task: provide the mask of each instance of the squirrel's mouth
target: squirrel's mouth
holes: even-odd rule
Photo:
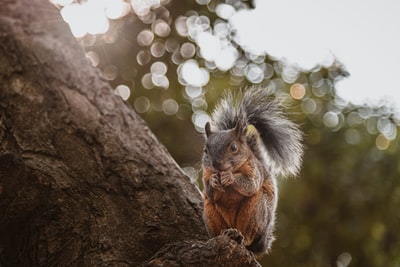
[[[224,162],[213,162],[212,167],[212,172],[214,173],[218,173],[226,171],[236,172],[238,170],[242,168],[242,166],[251,160],[251,156],[246,157],[248,158],[237,160],[232,160]]]

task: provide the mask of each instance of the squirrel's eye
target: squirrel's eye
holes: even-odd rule
[[[237,150],[237,146],[234,142],[232,145],[231,143],[231,149],[232,151],[236,151]]]

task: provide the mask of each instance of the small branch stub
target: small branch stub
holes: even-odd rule
[[[256,260],[251,252],[247,250],[243,244],[243,236],[237,229],[228,229],[223,231],[220,235],[205,241],[193,240],[189,241],[172,243],[165,246],[151,258],[149,262],[145,266],[149,267],[166,266],[174,267],[177,266],[191,266],[195,267],[199,266],[218,266],[241,267],[245,266],[254,267],[259,267],[261,266]]]

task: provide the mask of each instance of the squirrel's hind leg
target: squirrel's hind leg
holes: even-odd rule
[[[273,235],[275,215],[275,207],[269,205],[268,195],[261,192],[248,199],[249,200],[245,202],[238,215],[238,218],[248,218],[245,220],[238,219],[237,224],[238,229],[241,231],[245,238],[245,244],[247,249],[251,251],[257,256],[267,253],[271,246],[274,239]]]
[[[217,210],[215,206],[215,203],[210,200],[207,196],[205,196],[204,203],[204,221],[207,229],[211,237],[216,236],[220,234],[222,230],[229,228],[222,216]]]
[[[246,246],[246,248],[254,253],[257,258],[261,257],[263,255],[268,252],[274,239],[273,235],[272,234],[268,234],[266,235],[264,231],[263,233],[256,234],[255,238],[252,243],[248,246]]]

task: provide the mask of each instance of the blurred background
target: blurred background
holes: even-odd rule
[[[63,19],[70,25],[71,31],[84,48],[92,65],[98,68],[119,95],[142,117],[188,175],[201,188],[200,163],[204,140],[203,129],[215,104],[225,89],[235,90],[254,84],[267,87],[286,100],[288,116],[302,126],[306,148],[303,167],[299,178],[279,179],[280,195],[275,242],[272,251],[261,260],[262,266],[400,266],[400,175],[399,114],[394,102],[376,99],[371,102],[352,102],[338,94],[337,89],[352,71],[347,69],[346,60],[340,61],[332,50],[330,56],[306,67],[291,61],[290,56],[276,54],[273,46],[269,54],[268,41],[260,45],[260,36],[267,36],[274,26],[261,23],[248,27],[257,29],[250,34],[240,29],[252,15],[248,12],[256,10],[253,2],[236,0],[112,0],[51,0],[60,10]],[[275,14],[273,10],[263,11],[296,25],[298,21],[284,12]],[[366,74],[361,76],[365,84],[373,83],[374,76]],[[363,59],[363,65],[374,66],[372,56]],[[301,39],[294,38],[292,44],[294,48]],[[329,26],[323,34],[334,34]],[[252,47],[252,34],[257,48]],[[384,82],[388,77],[378,77]],[[388,67],[388,73],[395,71]],[[244,13],[249,16],[240,18]]]

